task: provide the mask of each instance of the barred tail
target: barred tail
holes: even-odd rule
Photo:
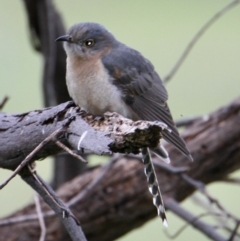
[[[148,186],[149,190],[153,197],[153,203],[156,207],[158,212],[159,217],[161,218],[164,226],[168,227],[164,205],[160,189],[155,171],[152,161],[150,153],[149,148],[142,148],[142,160],[144,164],[144,171],[147,178]]]

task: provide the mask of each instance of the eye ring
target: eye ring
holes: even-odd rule
[[[93,46],[95,42],[94,43],[94,39],[88,39],[84,41],[84,45],[87,47],[92,47]]]

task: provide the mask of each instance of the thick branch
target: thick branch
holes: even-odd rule
[[[141,225],[150,219],[156,216],[156,211],[151,201],[151,197],[148,192],[142,164],[139,160],[133,157],[123,157],[108,165],[107,171],[105,166],[89,170],[84,174],[76,178],[71,182],[67,183],[58,190],[58,194],[64,201],[72,204],[71,209],[80,221],[84,232],[89,240],[112,240]],[[240,98],[227,106],[213,113],[206,119],[197,120],[184,131],[183,135],[194,158],[193,164],[172,147],[168,146],[169,153],[172,160],[171,166],[180,167],[184,166],[188,168],[187,175],[194,179],[201,181],[205,184],[221,180],[227,177],[228,174],[240,168],[240,129],[239,125],[240,113]],[[194,187],[184,180],[181,174],[177,174],[169,171],[165,168],[157,167],[157,173],[164,198],[172,198],[177,201],[180,202],[194,192]],[[26,220],[32,221],[23,222],[6,226],[0,228],[1,237],[4,237],[4,241],[23,240],[21,237],[29,236],[31,240],[37,240],[40,235],[40,231],[36,214],[36,219],[32,216],[26,216]],[[46,240],[50,240],[50,237],[58,240],[62,237],[67,240],[66,234],[57,218],[49,217],[45,219],[48,230],[48,235]],[[24,215],[30,215],[35,214],[35,208],[33,203],[20,211],[11,216],[15,218]],[[43,210],[46,211],[46,205],[42,202]]]
[[[133,153],[138,153],[140,147],[156,147],[160,138],[160,133],[164,128],[168,131],[166,125],[160,122],[153,122],[141,121],[133,122],[133,121],[122,117],[115,113],[106,113],[103,120],[97,120],[92,116],[83,112],[79,111],[79,107],[76,107],[71,101],[58,106],[16,115],[0,113],[0,167],[8,169],[15,169],[33,149],[54,132],[64,126],[69,121],[68,128],[59,135],[58,139],[68,146],[72,146],[76,150],[82,150],[97,154],[108,154],[112,152]],[[59,153],[62,150],[53,141],[42,148],[37,152],[32,161],[45,158],[45,157]],[[83,134],[84,138],[80,139]]]

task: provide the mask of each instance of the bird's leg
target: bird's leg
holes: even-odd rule
[[[167,227],[168,225],[163,201],[160,189],[155,171],[150,153],[150,152],[149,148],[142,148],[142,160],[144,164],[144,171],[147,178],[148,186],[149,190],[153,197],[153,203],[156,207],[157,208],[159,217],[161,218],[164,225],[165,226]]]

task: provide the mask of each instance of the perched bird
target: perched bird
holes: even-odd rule
[[[66,80],[69,93],[76,104],[92,114],[98,116],[102,116],[106,111],[116,112],[130,119],[134,120],[163,121],[173,132],[163,131],[163,138],[172,144],[190,159],[192,158],[184,142],[180,136],[174,122],[167,104],[168,95],[163,83],[154,68],[152,64],[137,51],[116,40],[114,36],[100,24],[87,22],[74,25],[70,29],[67,34],[56,39],[56,41],[64,41],[64,46],[67,56],[67,69]],[[157,207],[159,215],[166,225],[166,219],[165,212],[159,187],[153,165],[149,156],[148,148],[143,148],[142,152],[145,157],[149,157],[145,161],[145,173],[148,177],[149,189],[153,196],[155,206]],[[164,158],[168,159],[168,153],[162,148],[155,151]]]

